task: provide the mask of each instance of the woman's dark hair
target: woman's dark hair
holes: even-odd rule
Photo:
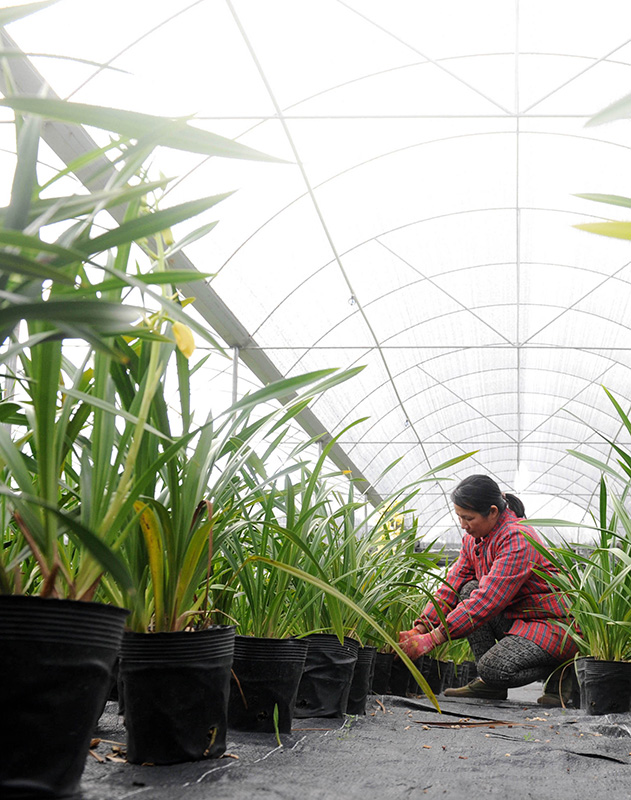
[[[513,494],[502,493],[497,483],[487,475],[472,475],[464,479],[454,490],[451,494],[451,501],[462,508],[479,513],[483,516],[488,516],[492,506],[496,506],[501,514],[508,506],[519,519],[525,517],[525,508],[521,500]]]

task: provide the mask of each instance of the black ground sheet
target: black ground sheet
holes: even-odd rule
[[[318,800],[341,797],[362,800],[405,798],[472,798],[494,796],[516,800],[527,798],[562,800],[631,798],[631,714],[594,717],[580,710],[544,709],[536,704],[541,684],[510,691],[507,702],[438,698],[443,712],[440,716],[426,699],[370,695],[367,716],[342,719],[296,719],[291,734],[281,734],[282,747],[278,746],[274,735],[229,732],[227,753],[222,759],[167,766],[136,766],[124,762],[125,731],[115,703],[108,703],[98,727],[82,781],[82,800],[202,800],[248,800],[253,797],[274,800]]]

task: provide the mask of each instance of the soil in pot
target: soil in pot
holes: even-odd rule
[[[591,658],[579,658],[576,662],[577,673],[580,689],[580,706],[587,714],[600,715],[614,713],[625,713],[631,710],[631,662],[603,661]]]
[[[315,717],[343,717],[347,710],[348,701],[354,669],[358,654],[358,642],[345,636],[342,644],[334,634],[313,634],[306,637],[309,647],[302,677],[300,682],[294,716],[298,718]]]
[[[219,757],[225,752],[230,675],[234,649],[234,626],[215,626],[201,631],[158,633],[125,633],[122,643],[119,670],[123,693],[125,725],[127,729],[127,760],[132,763],[170,764]]]
[[[371,646],[359,647],[357,660],[353,674],[346,713],[356,715],[364,715],[366,711],[367,700],[374,670],[376,652],[376,648]]]
[[[308,641],[295,639],[280,639],[236,636],[228,712],[228,727],[240,730],[273,733],[276,729],[274,714],[276,707],[278,716],[278,731],[288,734],[291,730],[298,689],[304,666],[308,648]]]
[[[104,604],[20,596],[0,596],[0,679],[5,687],[0,725],[0,795],[3,799],[64,797],[77,792],[95,727],[107,698],[113,665],[119,649],[127,611]]]

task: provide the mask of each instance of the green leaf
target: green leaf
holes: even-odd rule
[[[4,350],[0,351],[0,364],[4,363],[9,361],[13,355],[19,354],[25,350],[33,347],[41,342],[49,339],[56,335],[56,331],[43,331],[30,337],[24,341],[15,343],[11,345]]]
[[[0,404],[0,421],[9,424],[15,424],[19,420],[18,424],[25,424],[26,419],[24,415],[17,413],[21,411],[21,406],[15,403],[5,402]]]
[[[134,583],[125,561],[118,555],[101,539],[78,521],[57,509],[50,509],[67,524],[69,536],[76,541],[80,542],[99,564],[103,570],[111,575],[125,591],[134,592]]]
[[[83,402],[92,407],[106,412],[110,414],[114,417],[118,415],[134,425],[138,423],[138,419],[136,416],[122,408],[116,406],[101,397],[91,395],[83,392],[72,387],[65,387],[64,391],[67,395]],[[168,444],[170,441],[167,436],[149,424],[145,423],[144,430],[158,437],[164,439]]]
[[[424,478],[431,476],[437,473],[457,464],[479,452],[478,450],[460,455],[448,460],[433,468],[423,475]]]
[[[600,202],[612,205],[627,207],[631,208],[631,198],[627,198],[622,196],[596,193],[588,193],[582,194],[583,193],[573,195],[579,198]]]
[[[170,258],[181,250],[202,238],[212,230],[215,228],[218,223],[214,221],[201,226],[188,234],[168,248],[165,254],[165,258]],[[188,279],[189,283],[191,279],[190,273]]]
[[[178,223],[189,219],[210,208],[229,196],[232,192],[186,202],[176,206],[138,217],[122,224],[104,234],[79,245],[84,246],[87,253],[93,254],[157,234]]]
[[[36,171],[39,145],[40,131],[42,124],[42,120],[35,117],[28,117],[21,129],[18,140],[17,164],[14,175],[10,202],[5,218],[5,227],[12,229],[21,230],[27,225],[29,209],[37,181]]]
[[[283,163],[278,159],[221,136],[192,126],[185,120],[170,119],[131,111],[47,98],[20,96],[3,99],[0,104],[23,113],[28,113],[79,125],[86,125],[107,130],[134,139],[155,135],[157,141],[163,146],[206,155]]]
[[[628,94],[608,106],[593,116],[585,123],[585,127],[592,127],[611,122],[631,117],[631,94]]]
[[[88,195],[74,195],[34,200],[31,204],[29,218],[29,225],[36,221],[44,221],[49,224],[91,214],[97,206],[107,209],[130,202],[149,193],[155,189],[166,185],[168,181],[162,180],[152,182],[142,183],[129,187],[116,188],[110,191],[93,192]],[[3,207],[0,211],[0,220],[6,220],[7,209]]]
[[[611,221],[607,222],[585,223],[573,226],[577,229],[613,238],[631,240],[631,222],[624,222]]]
[[[0,26],[4,27],[9,24],[47,7],[54,5],[59,0],[42,0],[42,1],[2,8],[0,10]]]
[[[144,283],[139,280],[133,275],[121,272],[106,265],[103,268],[105,272],[125,281],[131,286],[135,287],[146,293],[160,304],[172,319],[180,321],[187,325],[196,333],[206,340],[219,353],[227,358],[227,356],[218,342],[209,334],[207,325],[203,325],[199,323],[192,317],[188,315],[181,305],[160,294],[156,293]],[[194,276],[201,274],[196,271],[192,270]]]
[[[22,50],[0,48],[0,58],[14,58],[19,59],[42,58],[52,59],[62,61],[70,61],[74,63],[82,64],[104,70],[115,72],[128,75],[132,74],[130,71],[113,65],[75,56],[64,55],[59,53],[26,52]],[[0,9],[0,14],[6,9]],[[60,0],[51,0],[57,2]]]
[[[324,369],[289,378],[282,379],[274,382],[259,390],[245,396],[227,409],[224,413],[228,415],[237,410],[251,407],[272,400],[286,400],[295,394],[295,392],[330,376],[338,370],[334,369]],[[339,373],[339,381],[344,380],[352,375],[345,373]],[[355,374],[357,370],[350,370],[347,372]],[[329,386],[335,384],[330,382]]]
[[[330,584],[300,569],[263,556],[251,556],[249,561],[260,561],[296,577],[315,587],[337,599],[341,603],[353,609],[353,611],[367,621],[384,639],[404,662],[425,693],[428,698],[440,713],[441,709],[425,678],[420,673],[414,664],[389,634],[380,626],[378,622],[355,603]]]
[[[273,720],[275,735],[278,747],[282,747],[282,742],[280,737],[279,728],[279,710],[278,705],[279,704],[275,703],[273,713]]]
[[[601,476],[600,484],[599,507],[599,519],[600,527],[604,529],[607,527],[607,487],[603,476]]]
[[[598,526],[584,524],[567,520],[552,518],[529,518],[523,520],[523,524],[535,527],[571,527],[584,528],[594,530],[599,530]]]
[[[148,286],[155,285],[173,284],[178,286],[186,282],[190,281],[192,272],[188,270],[171,270],[173,271],[157,272],[153,271],[145,274],[137,274],[132,277],[140,284],[144,284]],[[111,278],[95,284],[90,284],[86,287],[73,292],[73,296],[81,296],[83,297],[92,295],[96,292],[104,292],[121,289],[130,286],[129,282],[123,278]],[[199,276],[203,279],[211,276],[211,273],[199,273]],[[169,341],[169,339],[162,337],[162,341]],[[195,276],[197,279],[197,272]]]
[[[64,274],[57,268],[51,267],[40,261],[30,259],[21,255],[4,251],[0,251],[0,273],[11,274],[18,274],[23,276],[40,280],[52,280],[57,283],[70,286],[74,285],[74,278]]]
[[[130,324],[139,319],[139,310],[132,306],[97,301],[79,300],[51,300],[18,304],[2,309],[2,324],[13,325],[22,319],[31,320],[44,320],[57,323],[79,323],[88,325],[93,328],[119,330],[121,325]]]
[[[0,485],[0,494],[9,496],[16,505],[35,505],[46,509],[64,523],[71,538],[81,543],[100,565],[102,569],[108,572],[124,587],[129,591],[133,591],[133,581],[124,560],[110,548],[93,532],[80,523],[78,519],[41,498],[24,494],[18,496],[7,487]]]
[[[627,431],[631,434],[631,421],[621,406],[611,392],[605,387],[603,387],[604,390],[611,402],[614,406],[619,416]]]
[[[30,249],[40,253],[48,253],[63,256],[71,256],[77,259],[82,258],[82,253],[78,251],[74,251],[54,243],[45,242],[37,236],[26,234],[20,231],[12,230],[4,230],[0,229],[0,245]]]
[[[341,371],[337,369],[333,375],[317,384],[310,390],[314,395],[322,393],[354,377],[363,371],[366,368],[363,366],[358,366]]]
[[[567,452],[579,459],[595,467],[602,472],[607,474],[619,480],[623,480],[623,477],[604,462],[575,450],[569,449]]]
[[[165,560],[166,554],[159,520],[153,509],[140,500],[134,503],[134,510],[139,516],[139,521],[148,556],[151,575],[155,608],[155,623],[157,631],[163,631],[165,622],[164,615],[164,586]]]

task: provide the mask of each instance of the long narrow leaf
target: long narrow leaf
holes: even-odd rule
[[[15,253],[4,251],[0,251],[0,273],[7,275],[21,275],[30,278],[38,279],[39,281],[50,280],[69,286],[73,286],[75,282],[74,278],[61,272],[59,268],[52,267],[40,261]]]
[[[140,310],[130,305],[122,305],[100,301],[78,300],[74,301],[50,300],[46,301],[21,303],[2,309],[2,323],[13,325],[22,319],[31,320],[45,320],[55,323],[73,323],[86,324],[92,327],[111,331],[120,330],[122,326],[126,326],[138,320]]]
[[[134,509],[139,516],[139,521],[148,555],[149,563],[152,579],[153,594],[155,607],[155,615],[156,631],[164,631],[164,596],[165,550],[160,525],[156,516],[152,509],[138,500],[134,505]]]
[[[55,4],[58,0],[41,0],[40,2],[36,2],[8,7],[0,9],[0,26],[5,26],[11,23]]]
[[[351,600],[346,597],[333,586],[298,568],[261,556],[252,556],[251,560],[260,561],[289,574],[314,586],[324,592],[334,597],[341,603],[348,606],[357,614],[367,621],[384,639],[404,662],[427,696],[440,714],[441,710],[434,694],[426,681],[414,664],[389,634],[381,627],[377,621]]]
[[[232,191],[218,195],[186,202],[175,206],[138,217],[123,223],[112,230],[90,240],[84,245],[86,254],[93,254],[134,242],[161,232],[180,222],[187,220],[210,208],[230,196]]]
[[[631,116],[631,94],[628,94],[608,106],[593,116],[585,123],[585,127],[591,127],[622,119],[625,119]]]
[[[593,193],[587,193],[583,194],[579,194],[573,195],[582,199],[586,199],[607,204],[631,208],[631,198],[616,195]]]
[[[5,218],[5,227],[17,230],[21,230],[27,225],[29,208],[36,184],[36,171],[40,131],[42,122],[39,118],[28,117],[21,129],[18,141],[18,159],[14,175],[10,203]]]
[[[577,229],[613,238],[627,240],[631,240],[631,222],[606,221],[608,222],[583,223],[573,226]]]
[[[17,111],[40,115],[46,118],[81,125],[86,125],[114,132],[133,139],[154,135],[158,130],[160,144],[170,148],[214,156],[276,162],[281,161],[232,140],[189,125],[185,120],[169,120],[162,117],[118,109],[47,98],[19,96],[3,99],[0,103]]]
[[[45,501],[41,498],[24,494],[17,498],[14,493],[6,487],[0,485],[0,493],[10,497],[19,504],[32,504],[45,509],[57,517],[66,526],[69,536],[81,543],[100,565],[102,569],[110,573],[120,585],[128,591],[133,592],[134,584],[126,564],[119,556],[91,531],[70,514]]]

